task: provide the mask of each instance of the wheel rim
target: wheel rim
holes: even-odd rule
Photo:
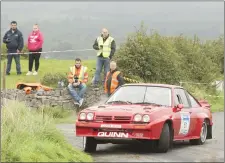
[[[85,149],[86,145],[86,137],[83,137],[83,149]]]
[[[206,141],[207,131],[207,126],[205,122],[204,122],[201,129],[201,134],[200,138],[201,136],[201,141],[204,142]]]

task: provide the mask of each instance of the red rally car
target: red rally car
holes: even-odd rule
[[[104,105],[90,107],[79,112],[75,127],[76,127],[76,136],[83,137],[83,147],[85,152],[95,152],[96,150],[97,144],[111,143],[116,144],[129,142],[126,140],[136,140],[142,142],[145,147],[153,149],[156,152],[167,152],[173,143],[173,141],[182,140],[189,140],[192,145],[200,145],[205,143],[206,139],[212,139],[212,116],[208,102],[204,100],[199,101],[185,89],[179,86],[163,84],[125,84],[117,89],[107,100]]]

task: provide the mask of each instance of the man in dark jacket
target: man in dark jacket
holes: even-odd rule
[[[105,93],[109,96],[120,86],[124,84],[124,80],[122,76],[120,71],[118,71],[117,67],[116,62],[112,61],[110,64],[110,70],[107,74],[105,82]]]
[[[95,75],[93,81],[93,83],[91,83],[95,86],[93,87],[97,87],[97,85],[99,82],[100,78],[100,74],[102,70],[102,69],[104,65],[104,78],[103,83],[106,77],[106,74],[109,70],[110,68],[109,67],[110,61],[112,58],[116,50],[116,44],[114,38],[110,36],[108,30],[104,28],[102,30],[102,34],[96,39],[93,45],[93,47],[97,52],[97,57],[96,70]]]
[[[7,54],[7,63],[6,74],[9,75],[10,75],[11,65],[13,57],[15,61],[16,62],[16,66],[17,74],[20,75],[21,73],[20,58],[20,54],[8,54],[11,53],[20,53],[22,50],[24,46],[24,42],[22,33],[17,29],[17,23],[16,21],[12,21],[11,24],[11,29],[5,33],[4,37],[3,38],[3,42],[6,44],[8,56]]]

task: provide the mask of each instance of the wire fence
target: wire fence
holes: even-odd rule
[[[52,53],[56,53],[71,52],[75,52],[90,51],[96,51],[93,49],[70,49],[72,50],[68,50],[56,51],[49,51],[41,52],[37,52],[36,53],[45,54]],[[35,52],[21,52],[17,53],[1,53],[2,56],[11,55],[29,55],[33,53],[35,53]]]

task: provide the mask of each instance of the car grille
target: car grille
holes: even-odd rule
[[[112,116],[99,116],[97,115],[95,119],[97,121],[111,121],[112,120]]]
[[[95,118],[95,121],[130,121],[131,120],[131,116],[113,116],[115,117],[109,116],[101,116],[97,115]]]
[[[130,121],[131,119],[131,117],[129,116],[116,116],[115,115],[114,120],[119,121]]]

